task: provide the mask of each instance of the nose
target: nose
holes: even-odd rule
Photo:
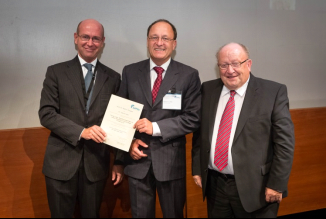
[[[155,43],[159,46],[162,46],[163,45],[163,41],[162,38],[159,38],[157,42]]]
[[[234,73],[235,72],[234,68],[230,65],[229,64],[226,70],[226,73]]]
[[[88,46],[92,46],[94,43],[92,38],[90,38],[87,43]]]

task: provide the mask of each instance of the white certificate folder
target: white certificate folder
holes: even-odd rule
[[[129,152],[130,147],[136,131],[133,127],[138,120],[139,120],[144,106],[141,104],[119,97],[115,95],[112,95],[105,114],[102,122],[101,127],[107,134],[106,140],[104,143],[111,146],[124,151]]]

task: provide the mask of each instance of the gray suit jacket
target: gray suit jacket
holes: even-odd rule
[[[104,179],[108,176],[109,169],[110,147],[103,144],[98,144],[93,141],[78,140],[84,128],[90,127],[94,125],[100,125],[104,116],[108,103],[112,94],[116,94],[120,85],[120,75],[102,64],[98,61],[97,74],[90,106],[89,114],[85,114],[86,99],[85,84],[80,63],[77,57],[70,61],[52,66],[48,68],[42,91],[39,112],[40,121],[43,126],[51,130],[45,155],[43,169],[43,173],[49,177],[58,180],[70,180],[76,172],[84,153],[84,163],[87,176],[90,181],[95,182]]]
[[[242,204],[247,212],[252,212],[266,206],[265,197],[265,189],[266,187],[283,192],[283,197],[287,196],[287,186],[292,166],[294,149],[294,129],[289,110],[289,103],[286,86],[273,82],[257,78],[251,75],[250,81],[248,87],[236,131],[232,148],[232,153],[235,177],[237,186]],[[204,199],[207,192],[207,176],[212,137],[219,98],[224,84],[221,79],[212,81],[202,84],[202,120],[200,130],[194,134],[193,145],[193,175],[202,175]]]
[[[147,174],[151,165],[153,165],[154,174],[158,181],[169,181],[184,178],[186,173],[185,150],[186,140],[185,135],[194,131],[199,127],[200,119],[200,103],[201,97],[200,90],[201,84],[198,71],[190,67],[172,60],[162,83],[156,100],[154,106],[152,106],[152,98],[150,74],[150,61],[146,60],[141,62],[124,67],[122,78],[122,83],[118,95],[122,97],[145,105],[142,113],[141,118],[146,118],[152,122],[157,122],[163,137],[154,137],[136,132],[135,138],[141,140],[150,146],[148,149],[143,148],[144,153],[148,154],[148,158],[144,158],[138,161],[133,161],[129,155],[125,153],[125,171],[126,175],[130,176],[137,179],[143,179]],[[174,90],[178,93],[182,93],[182,110],[162,110],[162,104],[163,98],[170,90]]]

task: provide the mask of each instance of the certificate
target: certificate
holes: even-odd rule
[[[136,130],[133,127],[135,123],[140,119],[141,113],[143,109],[143,105],[114,95],[112,95],[102,122],[101,127],[107,134],[106,140],[104,143],[111,146],[127,152],[129,151]]]

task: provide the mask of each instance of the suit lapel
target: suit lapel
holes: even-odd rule
[[[257,100],[259,96],[258,90],[259,88],[255,77],[251,74],[250,79],[246,93],[245,99],[243,104],[241,112],[238,123],[233,142],[235,143],[237,139],[241,133],[247,121],[251,114],[252,109],[254,108],[257,102]]]
[[[106,82],[109,78],[108,74],[106,74],[106,70],[105,70],[100,62],[98,62],[97,65],[98,65],[96,75],[96,79],[93,92],[91,99],[90,107],[93,104],[96,98],[99,94],[102,88]]]
[[[160,103],[168,92],[178,80],[180,71],[179,70],[176,62],[172,60],[168,68],[166,73],[159,90],[157,97],[155,101],[154,107]]]
[[[80,63],[77,56],[76,57],[76,58],[69,63],[68,63],[67,67],[66,74],[69,79],[79,98],[82,105],[84,106],[85,104],[84,96],[83,83],[86,83],[81,79],[83,78],[81,74],[82,74],[81,69]]]
[[[210,118],[209,123],[209,136],[208,134],[210,145],[213,143],[210,141],[212,141],[215,122],[216,115],[219,102],[219,101],[224,84],[223,84],[222,80],[218,79],[217,84],[217,86],[212,89],[209,108],[209,117],[207,118]],[[216,137],[217,139],[217,136]]]
[[[152,98],[151,87],[150,70],[150,62],[151,61],[147,60],[144,65],[139,68],[138,80],[139,80],[140,87],[141,87],[144,94],[147,100],[149,105],[152,106]]]

